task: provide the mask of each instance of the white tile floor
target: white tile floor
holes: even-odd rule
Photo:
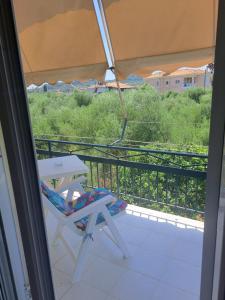
[[[116,224],[120,229],[122,235],[128,246],[131,256],[128,260],[123,260],[119,251],[116,247],[107,237],[104,232],[100,232],[96,235],[80,282],[73,284],[71,281],[71,275],[73,272],[74,264],[68,251],[60,242],[50,248],[53,278],[57,299],[68,300],[166,300],[199,300],[201,264],[203,229],[203,223],[167,214],[133,206],[129,206],[129,209],[126,214],[115,220]],[[76,235],[68,229],[64,229],[64,235],[77,254],[80,241],[80,237]],[[48,236],[50,241],[56,224],[55,218],[48,213],[47,222]]]

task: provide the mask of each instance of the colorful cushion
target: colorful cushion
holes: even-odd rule
[[[107,195],[111,195],[114,197],[115,197],[108,189],[104,188],[96,188],[91,191],[83,194],[78,198],[76,200],[72,200],[68,202],[68,205],[72,211],[77,211],[92,203],[101,199],[105,196]]]
[[[119,199],[112,203],[107,205],[107,207],[111,216],[114,216],[123,211],[125,211],[127,204],[124,200]],[[76,222],[75,223],[75,224],[79,230],[80,228],[83,232],[86,229],[88,221],[88,217],[86,217]],[[99,224],[104,222],[105,220],[102,214],[100,213],[99,213],[96,224]]]
[[[64,198],[56,192],[50,189],[45,183],[41,181],[41,191],[54,206],[61,212],[65,215],[68,216],[77,211],[87,206],[92,203],[101,199],[107,195],[111,195],[115,197],[110,191],[105,188],[97,188],[83,194],[77,199],[66,202]],[[112,217],[117,214],[126,209],[127,203],[124,201],[119,199],[114,201],[107,205],[107,207]],[[88,216],[74,223],[80,230],[85,230],[88,222]],[[100,213],[97,218],[96,224],[99,224],[105,221],[104,216]]]
[[[53,190],[51,190],[42,180],[40,183],[41,190],[42,192],[51,203],[61,212],[66,215],[68,215],[72,213],[65,200],[62,196]]]

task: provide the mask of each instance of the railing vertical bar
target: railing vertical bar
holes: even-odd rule
[[[139,185],[140,183],[139,192],[139,196],[141,200],[142,196],[142,173],[140,169],[139,171],[140,175],[139,176]]]
[[[168,176],[170,175],[166,174],[166,186],[165,184],[166,188],[166,204],[168,204],[168,199],[169,201],[168,196]]]
[[[150,177],[150,173],[152,172],[148,171],[148,177],[147,175],[148,183],[148,198],[151,204],[151,190]]]
[[[99,170],[98,163],[96,163],[97,177],[97,181],[98,187],[100,187],[99,180]]]
[[[178,201],[178,196],[179,184],[180,180],[179,182],[179,178],[176,174],[176,176],[175,179],[176,177],[175,182],[175,198],[176,208],[179,206]]]
[[[124,179],[124,192],[126,196],[127,193],[127,179],[126,172],[126,168],[124,165],[123,169]]]
[[[49,158],[52,158],[52,145],[50,140],[48,140],[47,145],[48,143],[48,148]],[[56,179],[52,179],[51,181],[55,190],[56,187],[57,181]]]
[[[135,184],[134,186],[134,174],[133,173],[134,169],[131,169],[131,185],[132,195],[135,195],[134,188]]]
[[[91,180],[91,187],[94,188],[93,179],[93,170],[92,161],[90,161],[90,166]]]
[[[159,173],[157,170],[156,181],[156,200],[158,203],[159,199],[159,192],[158,188],[159,182]]]
[[[51,141],[48,140],[48,147],[49,157],[52,158],[52,152]]]
[[[185,180],[185,211],[187,211],[188,197],[188,177],[186,177]]]
[[[103,172],[103,181],[104,187],[106,187],[106,183],[105,172],[105,165],[103,162],[102,166]]]
[[[120,194],[120,189],[119,174],[119,168],[117,164],[116,166],[116,177],[117,189],[116,187],[117,193],[118,198]]]
[[[187,192],[187,203],[186,207],[187,205],[187,210],[191,209],[191,205],[192,191],[192,186],[191,177],[188,177],[188,181]]]
[[[196,178],[195,181],[196,182],[195,189],[195,205],[194,209],[197,210],[198,204],[198,178]]]
[[[174,175],[175,176],[174,185],[174,200],[175,202],[174,207],[177,208],[177,177],[178,176]]]
[[[112,173],[112,164],[110,164],[110,184],[111,192],[113,190],[113,186],[112,182],[113,178]]]

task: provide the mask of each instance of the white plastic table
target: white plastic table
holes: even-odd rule
[[[68,182],[68,179],[74,176],[85,174],[89,172],[89,170],[87,166],[75,155],[70,155],[68,156],[67,156],[38,160],[38,166],[40,178],[43,180],[59,179],[60,177],[61,181],[60,186],[61,186]]]

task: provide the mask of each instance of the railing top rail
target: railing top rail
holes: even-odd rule
[[[35,141],[40,142],[51,143],[57,143],[59,144],[70,145],[85,146],[95,148],[101,148],[117,150],[131,151],[135,152],[146,153],[153,153],[171,155],[186,157],[200,158],[207,159],[209,155],[189,152],[183,152],[164,150],[159,150],[147,149],[131,147],[121,146],[116,146],[99,144],[95,144],[80,142],[63,141],[59,140],[53,140],[36,138]]]
[[[205,179],[207,173],[204,171],[199,171],[186,169],[182,169],[173,167],[157,165],[139,162],[136,162],[124,160],[119,160],[111,158],[107,158],[103,157],[95,156],[84,155],[80,154],[76,154],[81,160],[107,164],[122,166],[132,168],[143,169],[141,170],[155,171],[169,174],[173,174],[191,177]],[[65,153],[57,151],[53,151],[51,152],[52,156],[63,156],[70,155],[70,153],[65,152]],[[48,155],[50,151],[46,150],[37,149],[37,153],[40,154]]]

